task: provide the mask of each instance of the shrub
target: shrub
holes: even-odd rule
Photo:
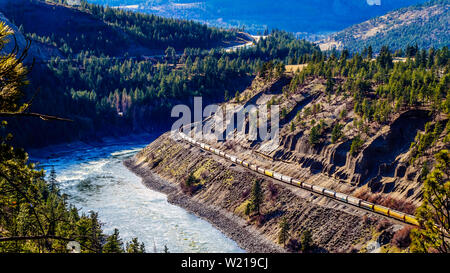
[[[180,184],[181,188],[184,193],[192,195],[193,194],[202,187],[200,186],[202,185],[198,184],[199,180],[194,177],[193,173],[190,173]]]
[[[342,136],[343,135],[342,131],[343,125],[342,125],[338,123],[333,127],[331,139],[332,143],[336,143]]]
[[[411,243],[410,233],[413,228],[412,226],[405,226],[404,228],[396,232],[393,237],[391,241],[391,243],[400,248],[404,248],[408,247]]]
[[[209,177],[210,173],[208,170],[204,170],[200,175],[200,178],[203,180],[205,180]]]
[[[291,252],[299,252],[301,249],[301,243],[298,239],[292,238],[291,238],[286,245],[286,248]]]
[[[251,190],[252,189],[247,189],[243,191],[242,194],[242,198],[246,199],[250,194]]]
[[[271,201],[272,200],[276,200],[274,199],[276,198],[278,194],[278,190],[275,184],[270,181],[268,184],[268,188],[270,196]]]
[[[378,232],[382,231],[390,227],[391,225],[392,227],[392,223],[389,221],[385,219],[381,221],[378,224],[376,228]]]
[[[358,135],[353,139],[350,150],[350,154],[353,156],[356,156],[360,151],[364,143],[364,140]]]

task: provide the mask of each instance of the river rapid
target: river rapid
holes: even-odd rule
[[[162,252],[166,244],[170,252],[245,252],[235,242],[228,238],[212,225],[206,221],[168,202],[164,194],[151,190],[144,186],[140,178],[126,168],[123,164],[123,160],[131,157],[153,140],[157,136],[136,136],[121,140],[111,139],[95,144],[75,143],[56,146],[30,152],[32,162],[39,162],[39,166],[45,169],[48,174],[53,166],[56,172],[58,184],[62,192],[69,196],[69,202],[79,208],[84,212],[95,211],[99,213],[99,218],[103,225],[104,231],[109,234],[117,227],[125,243],[135,237],[145,243],[147,252]]]

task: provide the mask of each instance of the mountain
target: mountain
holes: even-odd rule
[[[319,43],[322,50],[327,50],[334,47],[338,49],[346,48],[352,51],[360,51],[365,47],[371,46],[376,52],[380,50],[383,45],[388,45],[392,50],[403,49],[409,45],[417,45],[422,48],[428,48],[433,47],[437,48],[450,45],[450,26],[449,28],[450,15],[449,11],[450,5],[450,1],[446,0],[434,0],[422,4],[400,9],[387,14],[350,27],[342,31],[332,35]]]
[[[270,29],[276,28],[296,33],[305,32],[309,33],[332,32],[341,30],[352,25],[386,13],[392,10],[411,5],[425,2],[425,0],[384,0],[380,1],[370,0],[286,0],[282,1],[262,0],[229,0],[225,1],[221,0],[88,0],[93,3],[114,6],[119,6],[123,8],[142,11],[158,15],[178,18],[198,20],[216,26],[236,27],[245,25],[247,30],[253,32],[264,31],[266,27]],[[378,1],[382,5],[377,5]]]

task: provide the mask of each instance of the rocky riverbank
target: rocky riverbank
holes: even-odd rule
[[[207,220],[249,252],[272,252],[297,251],[302,235],[307,231],[311,232],[314,245],[313,251],[322,252],[341,252],[364,251],[368,242],[375,240],[381,231],[376,229],[382,217],[352,207],[322,196],[318,196],[312,193],[274,180],[236,165],[231,162],[202,150],[187,143],[174,141],[165,133],[125,163],[131,170],[143,178],[143,183],[148,187],[168,195],[168,201],[185,209]],[[246,215],[245,209],[250,201],[252,188],[256,179],[260,181],[263,198],[259,215]],[[283,220],[287,221],[289,228],[287,242],[290,247],[284,248],[279,244],[280,224]],[[195,181],[195,188],[186,188],[186,180],[190,175]]]
[[[250,225],[240,218],[218,207],[206,205],[194,200],[189,196],[181,192],[177,186],[169,182],[141,164],[137,164],[132,158],[124,161],[124,165],[129,169],[142,178],[144,185],[151,189],[167,194],[169,203],[176,205],[208,221],[224,233],[228,237],[235,241],[242,248],[251,253],[282,252],[286,251],[277,245],[269,241]]]

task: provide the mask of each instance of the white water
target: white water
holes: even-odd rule
[[[34,151],[32,160],[40,162],[42,167],[48,171],[53,165],[56,171],[58,183],[62,192],[69,195],[69,202],[85,212],[92,210],[98,212],[100,220],[106,233],[111,233],[114,228],[118,228],[124,241],[128,241],[135,237],[144,242],[147,252],[153,252],[155,245],[157,252],[161,252],[166,244],[170,252],[243,252],[235,242],[225,236],[208,222],[197,217],[176,206],[169,204],[165,195],[149,189],[142,184],[141,179],[131,172],[122,164],[123,160],[134,155],[153,139],[148,137],[130,144],[123,142],[111,142],[94,146],[82,144],[70,145],[71,147],[59,148],[51,152]]]

